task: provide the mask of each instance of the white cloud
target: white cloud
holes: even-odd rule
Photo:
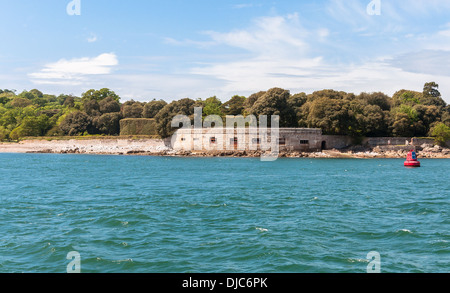
[[[402,69],[408,72],[428,74],[435,75],[450,76],[450,51],[438,50],[420,50],[422,51],[412,52],[408,53],[397,56],[390,62],[391,65]]]
[[[118,66],[118,57],[113,53],[105,53],[93,58],[86,57],[67,60],[62,59],[54,63],[50,63],[46,65],[38,72],[29,74],[29,76],[32,80],[33,83],[40,84],[79,84],[86,79],[87,76],[98,75],[103,75],[110,74],[112,71],[114,66]]]
[[[254,4],[252,3],[243,3],[241,4],[237,4],[233,5],[233,8],[236,9],[250,8],[254,7]]]
[[[309,31],[301,25],[299,15],[295,13],[284,16],[261,17],[254,20],[251,27],[224,33],[211,31],[207,33],[217,45],[242,49],[249,54],[231,61],[216,62],[195,67],[190,70],[191,74],[213,77],[222,81],[223,86],[216,89],[218,96],[226,96],[235,93],[249,93],[277,86],[288,88],[297,87],[305,81],[333,74],[333,67],[327,66],[322,57],[315,52],[315,44],[326,41],[330,33],[326,28],[316,29]]]
[[[116,54],[103,54],[96,57],[62,60],[46,65],[39,71],[29,75],[33,82],[46,85],[65,85],[73,90],[106,87],[113,89],[125,99],[145,99],[159,98],[170,100],[184,98],[205,98],[214,95],[225,101],[235,94],[247,96],[255,92],[273,87],[282,87],[294,93],[303,91],[308,93],[323,89],[341,90],[354,93],[380,91],[390,95],[401,89],[421,90],[425,82],[434,81],[441,85],[440,90],[446,100],[450,101],[450,88],[445,88],[450,81],[450,23],[435,28],[434,32],[425,33],[425,29],[408,29],[408,23],[412,23],[405,11],[412,9],[401,5],[412,4],[402,0],[398,4],[382,0],[382,17],[367,16],[366,5],[371,1],[345,0],[330,0],[323,13],[329,17],[322,20],[303,19],[296,13],[286,15],[254,18],[250,26],[226,31],[204,31],[200,40],[164,38],[165,45],[190,47],[194,50],[185,50],[178,57],[168,56],[163,60],[151,59],[151,67],[144,66],[144,57],[139,57],[140,63],[130,64],[126,67],[121,66],[121,71],[112,73],[118,62]],[[421,8],[431,10],[448,5],[438,1],[431,1],[430,7],[426,8],[426,1],[413,2],[415,9]]]
[[[330,0],[325,6],[324,8],[327,13],[327,15],[334,19],[338,23],[345,23],[351,26],[354,31],[364,31],[370,23],[374,22],[375,18],[367,13],[367,5],[371,2],[368,0],[367,2],[358,0]]]
[[[245,50],[249,54],[244,57],[238,57],[232,61],[217,61],[192,68],[190,74],[213,77],[220,81],[222,86],[215,88],[217,95],[226,98],[234,94],[248,95],[257,91],[266,90],[272,87],[281,87],[296,92],[304,91],[309,92],[328,88],[356,93],[376,91],[381,91],[391,95],[396,91],[403,89],[421,90],[426,81],[435,81],[442,84],[441,91],[447,101],[450,97],[450,89],[445,89],[445,84],[450,84],[450,65],[448,61],[450,56],[449,51],[424,51],[417,53],[395,53],[395,50],[387,52],[377,52],[364,56],[365,52],[353,57],[353,63],[347,62],[331,62],[329,56],[321,55],[316,49],[326,50],[332,48],[337,48],[332,40],[328,41],[331,33],[327,28],[320,29],[314,28],[309,31],[303,27],[297,14],[292,14],[287,16],[267,17],[257,19],[252,27],[223,33],[215,32],[208,32],[214,42],[220,45],[224,45]]]
[[[204,33],[210,36],[212,40],[219,44],[244,49],[257,54],[274,55],[280,55],[290,53],[285,50],[295,54],[304,53],[308,46],[304,39],[309,35],[308,31],[303,28],[300,23],[298,14],[291,14],[286,16],[262,17],[258,18],[253,21],[253,26],[247,29],[235,30],[227,33],[223,33],[211,31]]]
[[[215,45],[215,42],[213,41],[196,41],[188,39],[181,40],[177,40],[173,38],[168,37],[164,37],[166,38],[163,38],[163,42],[170,45],[177,46],[193,46],[199,48],[208,48]]]

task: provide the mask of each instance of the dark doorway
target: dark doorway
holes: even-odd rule
[[[322,150],[326,150],[326,141],[322,141],[322,142],[321,146]]]

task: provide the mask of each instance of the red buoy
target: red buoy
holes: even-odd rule
[[[404,162],[404,166],[407,167],[419,167],[421,166],[420,161],[417,160],[417,156],[415,152],[415,151],[412,150],[408,153],[406,161]]]

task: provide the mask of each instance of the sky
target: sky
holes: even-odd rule
[[[281,87],[294,93],[331,89],[355,93],[380,91],[390,95],[401,89],[422,91],[424,83],[434,81],[440,85],[439,89],[446,103],[450,102],[450,0],[286,0],[282,1],[212,0],[121,1],[117,0],[0,0],[1,23],[0,30],[0,89],[14,89],[19,92],[36,88],[47,94],[73,94],[78,96],[90,89],[110,88],[125,100],[147,101],[158,99],[170,101],[188,97],[194,99],[215,96],[224,102],[236,95],[246,96],[275,87]]]

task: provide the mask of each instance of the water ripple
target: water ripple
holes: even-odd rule
[[[206,159],[59,155],[22,155],[0,154],[1,165],[0,172],[0,219],[3,225],[0,241],[0,272],[66,272],[67,252],[76,251],[80,252],[83,272],[308,272],[365,272],[368,262],[366,256],[369,251],[378,251],[382,256],[382,272],[447,272],[450,255],[450,194],[449,175],[442,171],[450,168],[449,160],[423,160],[426,167],[415,171],[415,184],[403,179],[406,175],[401,160],[337,160],[281,159],[267,165],[256,159],[210,158]]]

